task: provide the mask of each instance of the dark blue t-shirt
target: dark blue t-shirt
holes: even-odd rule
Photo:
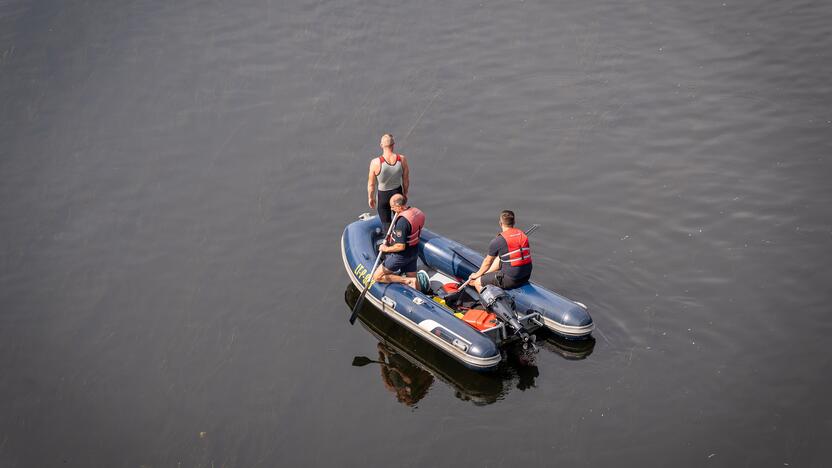
[[[529,278],[532,271],[532,263],[531,263],[517,267],[511,266],[510,263],[504,262],[501,261],[501,269],[504,275],[515,280],[523,280]],[[496,238],[491,241],[488,248],[488,256],[494,256],[498,257],[506,254],[509,252],[507,243],[503,236],[498,234]]]
[[[406,218],[399,216],[397,219],[392,231],[391,236],[394,244],[402,243],[407,244],[407,239],[411,233],[411,226],[409,222]],[[402,251],[395,254],[408,258],[418,255],[418,245],[414,246],[408,246]]]

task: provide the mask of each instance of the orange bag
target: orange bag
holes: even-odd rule
[[[483,310],[475,309],[469,309],[463,317],[464,321],[477,330],[482,330],[494,327],[498,323],[496,315]]]

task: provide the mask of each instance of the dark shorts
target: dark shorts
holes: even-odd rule
[[[512,278],[504,275],[500,270],[484,274],[480,279],[482,285],[494,285],[504,289],[512,289],[523,285],[527,283],[530,277],[518,278]]]
[[[418,255],[408,256],[404,256],[393,253],[388,253],[383,262],[384,268],[395,273],[407,274],[408,273],[413,273],[417,271],[417,267]]]

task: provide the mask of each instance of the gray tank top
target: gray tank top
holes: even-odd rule
[[[403,166],[400,155],[396,155],[397,157],[395,164],[391,165],[386,162],[383,156],[380,156],[380,170],[377,176],[378,184],[378,190],[383,191],[392,190],[402,186]]]

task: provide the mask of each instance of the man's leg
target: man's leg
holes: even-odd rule
[[[399,283],[404,284],[412,288],[416,289],[416,278],[414,277],[400,276],[393,273],[388,270],[380,276],[379,282],[384,283]]]
[[[529,277],[517,279],[512,279],[508,277],[502,276],[499,286],[506,290],[520,287],[528,283]]]
[[[403,268],[402,272],[403,271],[407,277],[416,278],[417,274],[417,267],[418,257],[414,256]]]
[[[419,290],[418,284],[417,273],[417,265],[418,257],[414,257],[403,269],[405,276],[408,281],[408,285],[413,288]]]
[[[377,190],[377,210],[381,223],[382,229],[382,233],[387,233],[392,220],[391,208],[390,205],[389,200],[393,193],[390,191]]]
[[[495,284],[495,279],[496,275],[500,272],[500,262],[499,257],[495,257],[492,262],[487,272],[480,277],[474,280],[472,280],[470,284],[475,287],[478,293],[488,284]]]
[[[416,284],[416,277],[410,277],[400,276],[396,274],[391,270],[388,269],[382,264],[376,271],[373,276],[374,282],[385,283],[400,283],[415,288]]]
[[[387,233],[392,221],[392,214],[390,202],[390,198],[396,194],[402,194],[402,187],[398,187],[398,188],[391,190],[377,192],[377,209],[382,226],[382,232]]]
[[[489,272],[474,280],[471,283],[476,289],[478,293],[481,292],[484,287],[488,285],[499,285],[499,281],[498,276],[500,273],[500,271],[492,271],[494,272]]]

